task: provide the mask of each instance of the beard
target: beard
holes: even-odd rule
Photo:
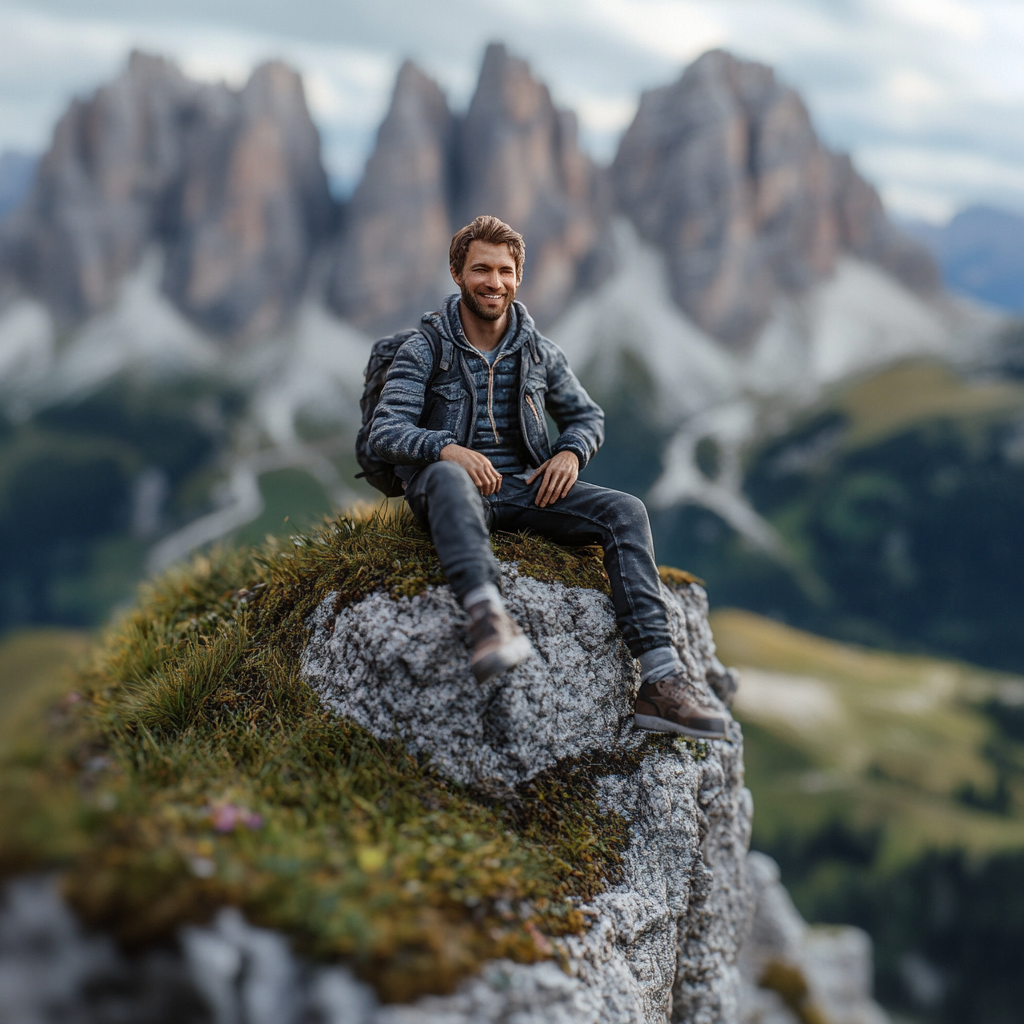
[[[470,311],[483,320],[492,321],[497,321],[505,314],[515,297],[515,291],[506,292],[503,303],[499,309],[494,309],[483,306],[476,297],[464,285],[460,287],[462,301]]]

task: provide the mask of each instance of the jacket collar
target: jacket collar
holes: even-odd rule
[[[473,353],[479,353],[465,337],[462,327],[459,311],[460,294],[456,293],[447,297],[439,310],[424,316],[442,335],[464,350]],[[522,303],[515,299],[510,310],[510,325],[501,343],[506,354],[511,354],[523,346],[530,334],[535,330],[532,318]]]

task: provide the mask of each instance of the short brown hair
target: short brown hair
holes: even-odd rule
[[[470,224],[463,227],[453,236],[450,247],[450,266],[456,274],[462,273],[471,242],[477,240],[493,244],[506,244],[515,263],[518,281],[522,280],[525,261],[525,243],[522,235],[496,217],[487,215],[477,216]]]

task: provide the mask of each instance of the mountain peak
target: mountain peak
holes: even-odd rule
[[[391,102],[361,182],[348,205],[331,275],[330,296],[334,308],[361,328],[381,332],[414,323],[452,287],[447,270],[447,252],[452,231],[479,214],[497,215],[523,233],[527,242],[527,267],[520,296],[542,324],[557,316],[596,262],[606,211],[599,172],[577,145],[575,118],[555,108],[547,87],[534,78],[527,63],[509,54],[504,45],[492,44],[486,51],[478,85],[466,115],[460,120],[451,114],[439,86],[409,61],[400,69]]]
[[[445,289],[449,227],[448,204],[453,119],[440,87],[412,62],[406,61],[399,70],[389,110],[378,132],[376,144],[361,181],[346,208],[344,230],[336,250],[329,287],[330,300],[339,313],[363,329],[382,332],[417,323],[421,314],[433,306]]]
[[[699,325],[728,344],[741,347],[752,340],[769,317],[777,293],[798,292],[832,273],[840,250],[874,260],[919,290],[935,287],[936,276],[927,253],[889,226],[877,194],[857,173],[848,158],[828,152],[817,137],[805,106],[796,91],[780,83],[770,68],[715,49],[696,60],[674,84],[644,93],[636,117],[623,139],[611,171],[617,202],[632,219],[643,237],[666,252],[675,300]]]
[[[467,116],[471,118],[496,114],[518,124],[525,124],[538,117],[546,118],[554,108],[548,88],[534,77],[527,62],[510,54],[504,44],[492,43],[486,49],[475,93]]]
[[[261,64],[241,90],[188,80],[171,61],[136,50],[117,79],[70,106],[58,124],[29,196],[0,228],[0,291],[6,300],[22,292],[41,300],[65,330],[111,308],[118,282],[139,267],[148,248],[164,250],[162,290],[194,324],[210,334],[244,339],[272,335],[291,317],[304,291],[313,254],[329,241],[323,262],[327,299],[336,311],[362,330],[386,332],[413,323],[451,288],[445,257],[452,232],[478,214],[498,215],[526,236],[527,258],[520,296],[543,327],[553,321],[576,295],[607,277],[613,246],[610,218],[615,204],[666,257],[673,301],[706,332],[736,348],[756,338],[782,293],[796,294],[829,276],[843,251],[872,261],[921,292],[937,287],[937,272],[925,251],[890,226],[878,195],[846,158],[821,145],[801,98],[767,67],[718,50],[704,54],[673,84],[646,93],[609,172],[596,166],[579,147],[575,116],[559,107],[527,63],[496,42],[485,53],[476,90],[464,116],[453,115],[438,84],[410,61],[403,64],[362,181],[346,206],[340,233],[299,75],[280,60]]]
[[[5,226],[0,246],[0,277],[41,298],[65,324],[76,324],[110,305],[118,280],[139,265],[147,247],[162,243],[167,252],[166,291],[196,323],[217,333],[244,335],[272,330],[298,301],[312,247],[330,224],[332,207],[319,157],[319,138],[308,115],[299,75],[277,61],[260,66],[241,91],[189,81],[169,60],[135,51],[120,76],[87,99],[74,101],[59,122],[28,201]]]

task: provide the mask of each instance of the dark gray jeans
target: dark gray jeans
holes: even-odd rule
[[[635,658],[653,649],[671,646],[666,611],[661,597],[647,510],[640,498],[578,480],[566,497],[542,509],[533,504],[541,482],[540,476],[531,484],[506,475],[498,494],[482,497],[463,468],[452,462],[436,462],[419,471],[409,482],[405,496],[410,508],[432,537],[442,568],[460,602],[472,589],[487,583],[499,584],[499,569],[489,541],[490,530],[528,530],[565,545],[601,544],[605,552],[604,563],[609,578],[617,621],[626,644]]]

